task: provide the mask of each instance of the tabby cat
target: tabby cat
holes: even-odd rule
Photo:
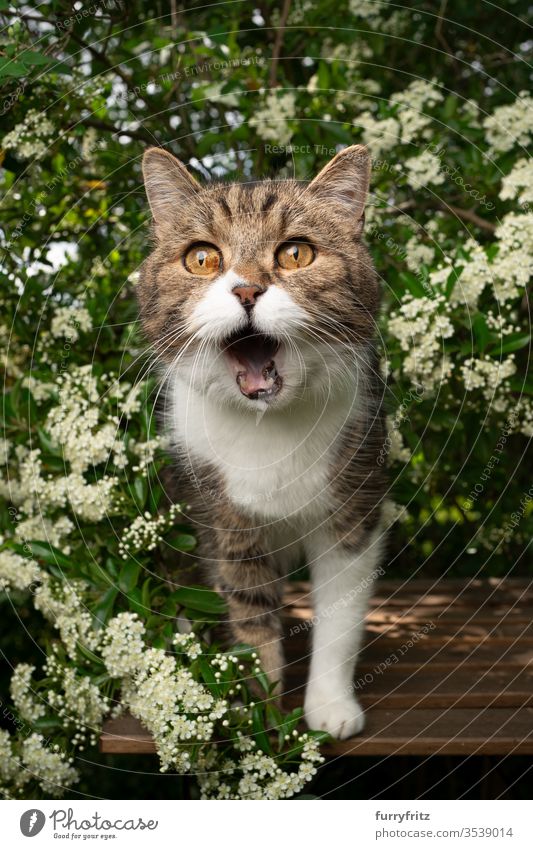
[[[379,453],[383,451],[382,383],[373,342],[379,299],[378,281],[362,238],[364,207],[369,186],[370,157],[364,146],[353,146],[339,152],[310,184],[292,180],[268,180],[239,184],[210,183],[202,187],[178,160],[162,149],[152,147],[144,154],[143,173],[154,226],[155,248],[143,265],[138,289],[142,324],[162,366],[166,421],[183,474],[179,496],[186,499],[200,539],[199,555],[215,588],[227,598],[232,640],[256,646],[265,670],[281,692],[284,661],[279,617],[284,577],[306,558],[312,576],[314,611],[311,660],[304,707],[307,723],[342,739],[361,731],[365,720],[351,684],[372,580],[378,570],[383,540],[381,509],[386,484]]]

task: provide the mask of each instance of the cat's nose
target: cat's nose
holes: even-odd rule
[[[264,293],[265,289],[257,284],[252,285],[238,285],[232,289],[233,294],[238,298],[244,307],[250,307],[254,306],[259,296]]]

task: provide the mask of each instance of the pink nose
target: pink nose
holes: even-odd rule
[[[245,285],[237,286],[232,290],[234,295],[238,298],[244,307],[251,307],[255,305],[257,299],[265,290],[261,286],[253,284],[255,285]]]

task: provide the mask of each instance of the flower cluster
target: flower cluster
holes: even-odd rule
[[[406,89],[392,96],[391,103],[398,104],[397,117],[401,128],[400,135],[400,141],[405,144],[412,142],[416,137],[427,137],[427,130],[431,123],[431,117],[427,114],[427,110],[433,108],[444,98],[436,85],[436,80],[429,81],[418,79],[409,84]]]
[[[76,341],[79,338],[80,332],[89,332],[92,328],[92,320],[89,312],[85,307],[79,306],[61,306],[56,309],[52,318],[50,331],[53,338],[65,338],[72,342]]]
[[[511,150],[515,145],[527,147],[533,132],[531,121],[531,116],[533,109],[533,97],[526,91],[521,91],[514,103],[497,107],[492,114],[486,117],[483,123],[485,129],[487,141],[493,151],[500,153]]]
[[[405,167],[407,171],[407,183],[415,189],[421,188],[430,184],[438,185],[444,182],[445,176],[441,171],[439,158],[433,153],[426,150],[417,156],[408,158],[405,162]]]
[[[119,543],[119,551],[124,560],[131,555],[140,551],[152,552],[162,540],[162,534],[171,527],[181,512],[181,505],[172,505],[167,512],[156,517],[152,517],[148,512],[135,518],[130,526],[125,532]]]
[[[443,352],[443,341],[452,336],[454,331],[453,325],[447,310],[447,303],[444,296],[438,295],[433,298],[426,297],[416,298],[406,295],[402,304],[397,312],[393,313],[389,321],[389,332],[399,340],[402,349],[406,354],[403,363],[403,372],[416,384],[431,392],[450,376],[453,365]]]
[[[502,183],[502,187],[499,196],[502,200],[512,200],[517,199],[522,205],[533,203],[533,160],[522,158],[515,163],[510,173],[503,178]]]
[[[0,590],[25,590],[34,585],[42,579],[42,573],[37,563],[33,560],[18,554],[8,549],[0,551]]]
[[[144,647],[144,640],[145,628],[135,612],[124,612],[116,616],[108,623],[103,640],[102,656],[107,669],[110,675],[117,678],[121,677],[132,676],[138,668]]]
[[[55,135],[55,128],[52,122],[41,113],[34,109],[29,109],[23,121],[2,138],[2,147],[6,150],[14,150],[23,159],[40,159],[46,154],[50,140]]]
[[[41,786],[43,793],[55,796],[62,796],[78,779],[78,772],[72,767],[73,759],[65,757],[57,745],[51,748],[47,746],[44,737],[38,733],[33,733],[23,741],[21,755],[26,781],[35,776]]]
[[[317,766],[325,761],[319,750],[317,741],[305,733],[301,735],[294,731],[294,742],[301,748],[300,758],[302,762],[296,771],[288,772],[281,769],[275,758],[260,751],[250,751],[245,753],[237,763],[226,762],[223,766],[222,776],[211,774],[207,771],[199,777],[203,799],[238,799],[271,800],[288,799],[301,792],[305,786],[317,774]],[[250,745],[254,748],[253,740],[243,746],[244,750]]]
[[[286,145],[290,142],[293,132],[291,123],[294,118],[296,105],[294,93],[288,91],[280,94],[274,89],[267,92],[263,108],[257,110],[249,122],[250,126],[255,127],[260,138],[266,141],[272,141],[281,146]]]
[[[501,399],[495,398],[496,393],[501,394],[508,390],[508,379],[515,374],[516,368],[514,355],[510,354],[502,361],[488,357],[480,358],[471,358],[465,361],[461,367],[461,371],[465,387],[468,392],[481,388],[484,397],[492,403],[494,409],[499,412],[503,412],[506,408],[505,401]]]
[[[33,689],[32,680],[32,674],[35,670],[35,667],[25,663],[21,663],[16,666],[11,679],[10,688],[11,697],[16,708],[20,716],[26,721],[31,723],[43,716],[45,712],[45,708],[44,704],[36,699]]]

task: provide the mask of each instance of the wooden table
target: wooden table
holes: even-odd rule
[[[325,755],[492,755],[533,754],[533,579],[491,579],[443,580],[380,581],[377,586],[368,615],[364,647],[356,674],[356,691],[368,714],[365,733],[349,740],[334,742],[324,747]],[[286,652],[288,660],[285,703],[289,709],[302,703],[311,632],[309,585],[303,582],[290,584],[286,593]],[[100,741],[101,751],[111,753],[146,753],[156,751],[150,736],[135,718],[128,716],[106,722]]]

